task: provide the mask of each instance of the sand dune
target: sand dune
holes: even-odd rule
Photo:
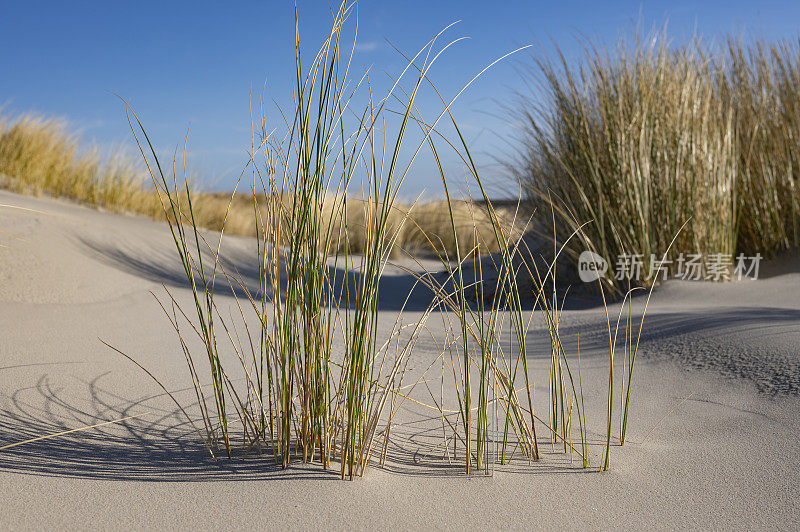
[[[386,468],[371,467],[363,479],[346,483],[315,465],[278,469],[269,454],[213,462],[174,405],[142,371],[100,343],[99,337],[133,356],[189,403],[193,391],[177,341],[152,294],[163,295],[166,284],[181,301],[188,297],[166,226],[147,220],[102,213],[66,203],[0,193],[0,445],[135,415],[123,422],[0,450],[0,524],[4,528],[218,527],[355,528],[391,527],[464,528],[797,528],[800,463],[800,260],[789,260],[765,266],[762,280],[721,284],[670,281],[656,291],[648,315],[641,359],[637,362],[630,442],[612,449],[610,472],[586,471],[543,443],[544,458],[533,465],[519,459],[495,471],[494,478],[464,477],[462,464],[449,463],[440,445],[442,427],[439,415],[419,406],[407,407],[390,446]],[[569,340],[581,339],[593,464],[599,463],[606,399],[607,355],[602,346],[605,314],[601,307],[584,305],[564,311],[563,330]],[[413,280],[399,268],[390,269],[382,285],[381,314],[388,330]],[[251,240],[231,237],[225,244],[225,257],[247,278]],[[545,404],[549,352],[531,350],[537,398]],[[424,308],[425,293],[407,311],[410,320]],[[532,347],[548,343],[535,327],[529,340]],[[430,353],[418,348],[413,360],[422,368]]]

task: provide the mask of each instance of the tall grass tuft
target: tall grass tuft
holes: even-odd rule
[[[671,239],[688,219],[692,221],[679,236],[669,260],[679,253],[772,255],[798,245],[797,231],[800,197],[797,185],[799,148],[796,141],[800,119],[800,48],[796,41],[772,44],[730,38],[725,48],[706,46],[699,38],[681,46],[671,46],[662,33],[622,42],[611,50],[585,43],[579,61],[570,64],[560,52],[556,60],[538,59],[529,73],[542,89],[545,102],[522,101],[525,123],[521,161],[517,169],[532,204],[551,207],[561,214],[561,235],[570,233],[579,224],[589,221],[581,247],[596,251],[613,265],[621,255],[643,254],[644,285],[655,279],[649,257],[661,258]],[[623,293],[626,288],[610,278],[607,283]],[[582,252],[576,244],[570,251]]]
[[[493,474],[495,465],[510,463],[518,451],[529,463],[542,458],[536,424],[547,429],[554,450],[579,456],[581,467],[589,467],[589,442],[579,349],[576,372],[559,330],[564,294],[558,294],[556,262],[587,224],[578,224],[554,248],[553,262],[542,265],[522,237],[526,225],[518,222],[518,210],[502,213],[488,197],[483,179],[451,109],[458,97],[482,74],[508,53],[478,73],[450,101],[443,98],[427,74],[442,53],[457,40],[438,47],[439,33],[411,58],[385,98],[376,98],[366,78],[350,84],[350,63],[355,46],[343,48],[341,31],[354,9],[344,1],[335,12],[331,29],[309,63],[301,48],[299,22],[295,28],[296,91],[293,110],[279,112],[285,129],[271,127],[262,101],[250,151],[250,192],[226,199],[217,234],[202,230],[199,215],[204,207],[189,185],[185,162],[163,166],[139,118],[126,103],[128,118],[181,261],[191,296],[189,305],[167,290],[167,300],[159,302],[177,335],[194,387],[197,408],[187,415],[214,458],[267,450],[284,469],[295,462],[317,462],[348,480],[363,475],[376,453],[385,461],[393,420],[406,400],[437,412],[442,421],[442,447],[448,459],[463,449],[464,470]],[[404,323],[404,302],[392,326],[382,326],[379,304],[381,277],[403,236],[439,258],[443,272],[409,270],[432,295],[432,302],[409,323]],[[430,148],[446,195],[434,231],[423,227],[425,218],[397,202],[403,182],[420,150]],[[550,339],[550,422],[537,415],[528,341],[534,316],[541,315]],[[222,243],[228,224],[249,224],[256,238],[257,291],[223,259]],[[438,310],[445,325],[440,351],[421,363],[425,368],[410,385],[404,385],[413,351],[429,317]],[[452,148],[463,163],[478,200],[455,201],[439,151]],[[612,434],[615,352],[621,319],[614,326],[608,318],[609,352],[608,419],[601,469],[608,469]],[[441,361],[442,397],[432,405],[410,397],[421,382],[429,390],[427,372]],[[444,107],[433,122],[424,121],[415,103],[421,89],[431,87]],[[626,320],[624,332],[630,371],[635,357],[633,319]],[[449,368],[458,409],[447,408],[444,398],[445,367]],[[436,128],[442,119],[455,129],[456,142],[445,139]],[[403,150],[410,129],[419,129],[420,143]],[[629,370],[622,425],[623,434],[627,423],[631,374]],[[218,291],[227,288],[226,304],[236,315],[223,315]],[[233,221],[233,214],[247,209],[252,218]],[[365,197],[350,198],[354,184],[365,192]],[[387,102],[401,101],[401,111],[387,110]],[[367,103],[357,109],[354,103],[363,91]],[[524,300],[529,286],[533,301]],[[579,443],[574,442],[575,419]]]
[[[342,479],[362,475],[376,448],[379,427],[387,442],[391,420],[383,416],[388,401],[392,411],[411,349],[431,309],[409,328],[398,325],[385,341],[379,337],[378,300],[381,276],[410,212],[395,208],[399,190],[415,157],[403,163],[402,146],[418,89],[435,58],[430,53],[434,40],[420,50],[426,61],[404,104],[405,108],[393,137],[384,128],[385,107],[400,79],[385,98],[376,100],[370,89],[365,107],[355,111],[350,105],[365,78],[351,87],[348,74],[354,46],[343,53],[340,41],[342,28],[352,9],[342,2],[333,22],[331,31],[309,65],[304,64],[298,23],[296,27],[296,93],[293,114],[282,113],[287,128],[281,138],[269,129],[262,104],[260,128],[253,140],[251,206],[257,239],[259,291],[252,294],[241,277],[226,270],[220,258],[221,241],[234,198],[228,201],[218,242],[213,243],[200,231],[185,171],[182,184],[173,165],[171,178],[162,166],[142,124],[129,106],[129,121],[163,207],[194,298],[194,310],[188,313],[169,295],[174,308],[170,319],[181,341],[195,388],[208,446],[214,454],[221,446],[231,455],[231,424],[238,417],[246,448],[271,446],[279,463],[286,468],[295,457],[305,462],[318,460],[326,468],[338,457]],[[222,318],[215,300],[216,286],[221,280],[242,293],[261,323],[257,342],[242,343],[233,321]],[[204,346],[209,369],[214,408],[209,408],[193,355],[177,324],[186,320]],[[246,391],[238,391],[230,377],[232,369],[221,358],[218,339],[223,330],[246,378]],[[348,190],[357,178],[368,197],[349,202]],[[247,327],[247,313],[236,297],[242,323]],[[360,227],[351,228],[353,209]],[[400,77],[411,71],[411,62]]]

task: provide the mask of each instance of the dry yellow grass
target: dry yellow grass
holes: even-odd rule
[[[81,149],[77,136],[67,131],[64,121],[27,115],[12,121],[0,117],[0,173],[5,175],[3,186],[16,192],[39,194],[45,193],[58,197],[70,198],[92,206],[100,207],[117,212],[129,211],[151,215],[155,215],[157,206],[153,193],[144,186],[144,177],[137,165],[124,157],[114,156],[103,159],[97,148]]]
[[[141,166],[122,156],[114,155],[104,157],[96,147],[82,147],[78,136],[71,132],[63,120],[26,115],[15,119],[0,117],[0,187],[20,193],[68,198],[86,205],[119,213],[138,214],[158,219],[164,216],[158,197]],[[413,253],[433,254],[432,242],[438,252],[454,257],[454,240],[446,207],[442,201],[411,206],[395,204],[389,216],[387,238],[397,233],[396,244],[392,251],[392,256],[399,257],[401,248]],[[252,194],[239,194],[199,192],[191,194],[197,226],[218,231],[224,227],[227,235],[255,236],[254,200]],[[478,253],[497,252],[499,248],[485,206],[464,201],[453,204],[459,242],[462,250],[478,249]],[[323,208],[324,216],[335,224],[334,234],[341,235],[336,245],[349,241],[352,252],[359,252],[363,246],[367,203],[362,200],[348,199],[347,224],[342,224],[342,213],[335,207],[334,197]],[[502,223],[511,234],[519,235],[510,216],[502,215]],[[284,209],[290,209],[292,198],[284,195],[281,199]],[[260,196],[257,201],[259,210],[266,209],[266,197]],[[343,232],[346,226],[348,233],[346,241]]]
[[[527,119],[524,150],[518,172],[541,216],[550,217],[551,206],[563,215],[558,237],[562,239],[584,222],[585,242],[576,242],[571,251],[577,254],[588,246],[614,264],[617,256],[642,253],[647,260],[652,255],[660,258],[685,222],[690,221],[672,249],[672,256],[680,253],[772,255],[800,245],[800,189],[796,178],[800,173],[800,90],[800,45],[797,40],[774,43],[730,39],[725,47],[713,47],[697,39],[676,48],[661,33],[650,38],[621,43],[613,50],[586,44],[578,62],[568,63],[564,57],[537,62],[532,75],[545,89],[544,104],[538,96],[521,107]]]
[[[410,212],[410,220],[404,226],[402,240],[405,248],[411,251],[424,251],[430,249],[432,243],[439,252],[452,255],[455,245],[450,218],[446,202],[442,201],[415,205]],[[488,210],[485,205],[467,201],[455,201],[451,204],[460,249],[464,255],[474,250],[479,254],[494,253],[500,250],[500,246],[495,235]],[[515,212],[497,208],[495,213],[506,233],[506,238],[510,241],[515,241],[521,236],[522,224],[514,217]]]

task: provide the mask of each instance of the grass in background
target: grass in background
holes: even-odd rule
[[[613,266],[622,254],[644,254],[644,272],[650,275],[650,255],[661,257],[679,228],[691,218],[688,228],[679,235],[673,253],[773,255],[798,245],[800,147],[796,140],[800,131],[800,49],[797,42],[764,43],[730,39],[725,49],[710,48],[698,39],[679,47],[671,47],[662,34],[654,34],[651,38],[620,42],[614,50],[585,45],[579,62],[569,64],[562,54],[556,61],[537,60],[530,74],[543,88],[544,102],[527,101],[521,105],[526,117],[523,155],[517,169],[532,202],[542,214],[553,208],[561,215],[561,237],[588,220],[583,243],[570,249],[574,254],[588,248],[600,254]],[[609,278],[608,282],[623,293],[626,288]]]
[[[85,148],[62,120],[25,115],[17,118],[0,117],[0,187],[16,192],[37,195],[45,194],[77,201],[86,205],[118,213],[139,214],[158,219],[173,215],[163,211],[159,197],[141,165],[122,155],[116,154],[106,156],[94,147]],[[390,209],[387,222],[394,236],[392,254],[395,258],[401,255],[401,248],[411,253],[431,255],[438,250],[454,255],[455,245],[445,202],[418,203],[412,206],[395,201]],[[224,227],[228,235],[257,236],[256,220],[253,214],[254,203],[262,216],[280,203],[288,207],[294,200],[290,193],[263,194],[219,192],[196,192],[192,194],[194,220],[200,228],[220,231]],[[371,205],[362,198],[349,197],[347,209],[342,209],[334,193],[322,199],[320,216],[337,226],[329,246],[331,254],[346,245],[354,252],[364,251]],[[485,254],[499,251],[499,243],[492,239],[491,224],[485,209],[468,201],[453,202],[458,238],[463,248],[474,248],[476,236],[485,243],[481,249]],[[520,231],[514,226],[510,213],[501,216],[508,232]],[[179,195],[183,212],[188,211],[186,192]],[[181,186],[190,187],[190,179]]]
[[[143,186],[146,178],[139,166],[122,156],[114,156],[103,158],[96,148],[82,149],[77,136],[69,132],[64,121],[27,115],[13,120],[0,116],[0,175],[3,187],[19,193],[47,194],[74,199],[95,207],[100,207],[116,212],[128,211],[152,215],[160,211],[158,204],[152,193]]]

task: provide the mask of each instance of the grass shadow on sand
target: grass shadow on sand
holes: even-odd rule
[[[302,464],[298,459],[287,469],[283,470],[268,449],[244,451],[240,445],[236,448],[232,459],[213,460],[204,445],[178,409],[152,407],[155,400],[164,405],[162,396],[149,396],[134,401],[126,400],[99,384],[107,374],[102,374],[87,383],[91,400],[71,400],[52,384],[48,375],[42,375],[34,386],[19,389],[13,393],[0,413],[0,446],[149,412],[145,415],[112,424],[23,444],[0,451],[0,471],[20,474],[116,481],[179,482],[294,480],[339,480],[338,462],[332,463],[332,470],[323,470],[318,463]],[[444,453],[441,420],[439,416],[416,415],[413,420],[393,425],[383,470],[393,474],[432,477],[464,477],[461,460],[448,459]],[[511,465],[497,466],[499,472],[525,474],[578,474],[586,472],[565,455],[556,453],[531,467],[527,460],[517,456]]]
[[[79,478],[129,481],[172,482],[231,480],[286,480],[308,478],[321,480],[338,478],[335,474],[315,467],[297,467],[282,471],[270,454],[253,452],[245,459],[240,446],[233,458],[214,461],[190,425],[178,410],[152,408],[150,403],[159,396],[146,397],[136,401],[122,401],[113,393],[100,387],[101,374],[89,382],[91,401],[70,401],[52,386],[47,375],[43,375],[35,386],[19,389],[10,396],[9,406],[0,412],[0,446],[20,441],[148,412],[143,416],[112,424],[23,444],[0,451],[0,470],[14,473]]]

